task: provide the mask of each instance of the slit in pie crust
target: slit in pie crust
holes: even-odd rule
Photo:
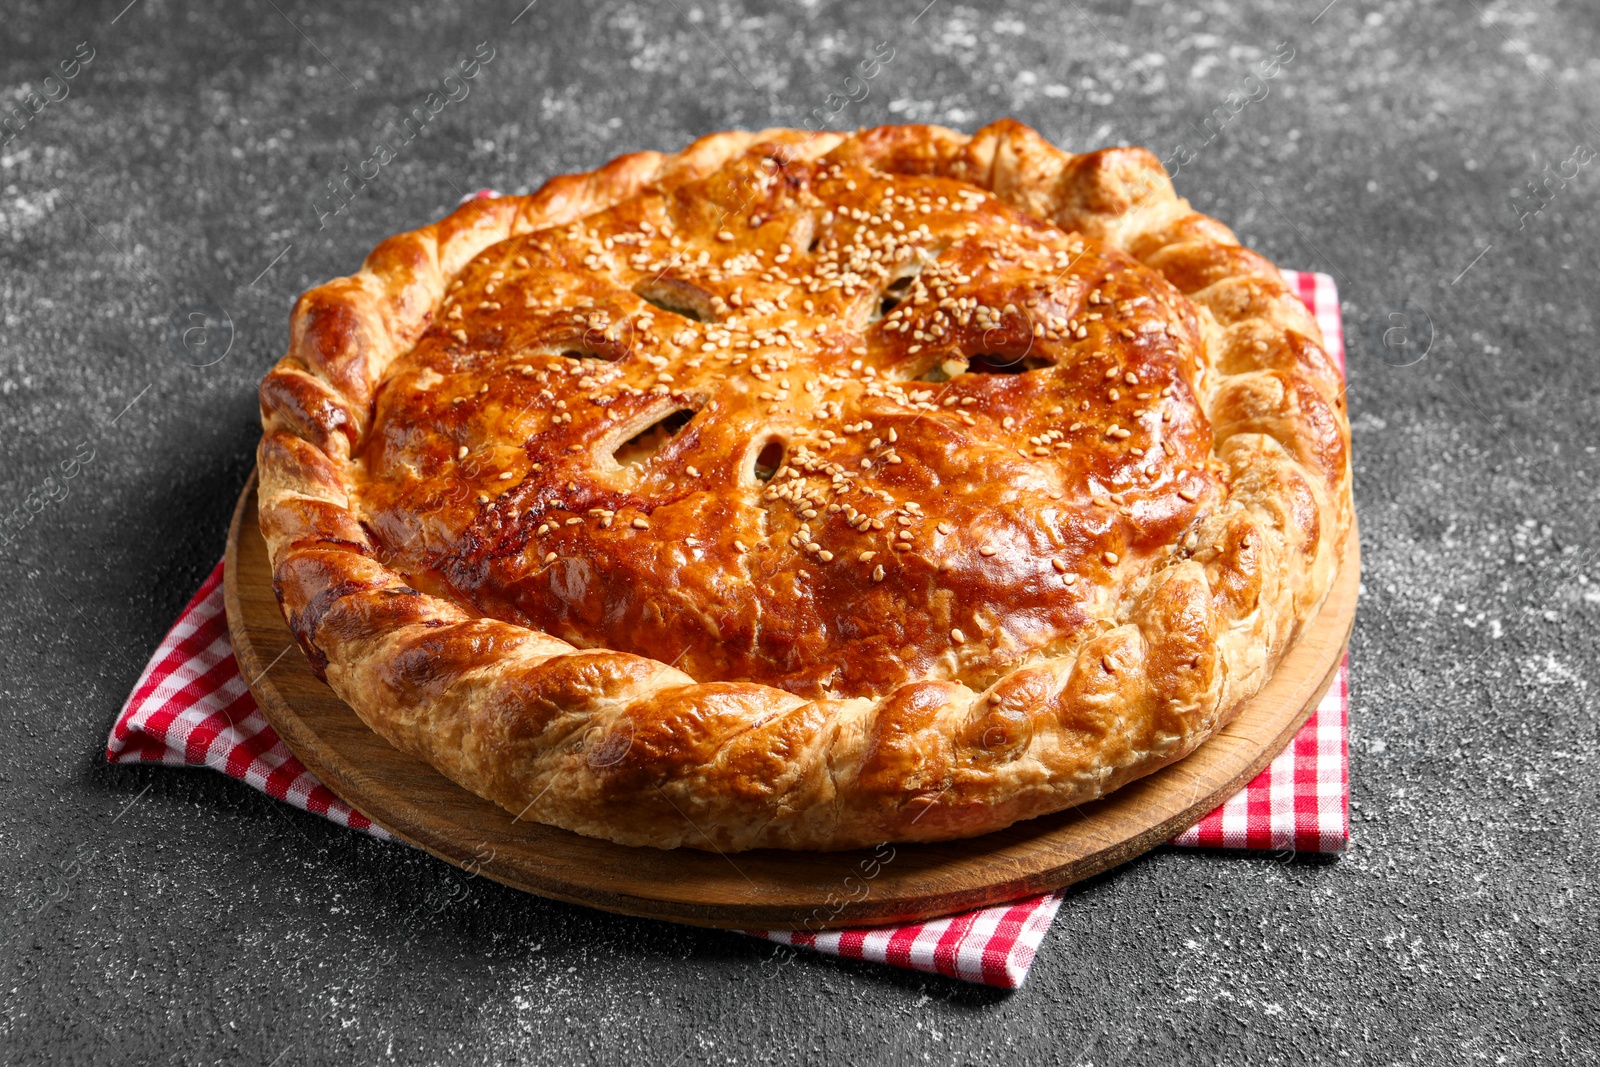
[[[1176,196],[1156,157],[1139,148],[1065,154],[1022,125],[1002,120],[969,137],[935,126],[889,126],[850,134],[715,133],[675,155],[636,153],[522,196],[471,202],[437,224],[383,241],[358,273],[304,293],[294,309],[289,352],[261,383],[260,512],[281,607],[314,667],[376,733],[521,817],[628,844],[664,847],[829,849],[975,835],[1096,798],[1191,752],[1256,693],[1327,595],[1351,517],[1349,442],[1341,379],[1312,318],[1272,265]]]

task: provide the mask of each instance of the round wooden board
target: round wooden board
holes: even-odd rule
[[[620,913],[726,928],[804,930],[889,924],[950,914],[1052,890],[1109,869],[1178,835],[1235,793],[1279,753],[1316,706],[1336,675],[1354,618],[1359,584],[1358,538],[1352,530],[1338,577],[1324,608],[1260,694],[1222,731],[1186,758],[1095,802],[977,838],[943,843],[885,846],[878,852],[793,853],[769,850],[733,854],[627,847],[524,821],[448,780],[429,764],[391,748],[312,672],[285,625],[273,593],[269,560],[257,520],[256,482],[253,475],[236,508],[226,549],[225,600],[238,664],[263,712],[292,752],[335,793],[395,836],[452,863],[532,893]]]

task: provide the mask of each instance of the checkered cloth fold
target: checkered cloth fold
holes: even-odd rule
[[[105,756],[112,763],[148,762],[213,768],[292,805],[389,841],[393,837],[332,794],[282,743],[255,704],[232,652],[223,603],[223,565],[216,565],[155,652],[113,726]],[[1341,853],[1348,839],[1347,662],[1320,704],[1282,754],[1235,796],[1171,843],[1180,846]],[[869,960],[1005,988],[1020,988],[1063,897],[1053,893],[941,919],[890,927],[822,932],[750,931],[775,942],[853,959]],[[1284,271],[1285,277],[1317,316],[1330,352],[1343,367],[1343,339],[1336,288],[1327,275]]]

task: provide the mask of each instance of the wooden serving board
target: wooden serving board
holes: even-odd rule
[[[238,665],[263,712],[292,752],[341,798],[395,836],[454,864],[532,893],[620,913],[726,928],[811,930],[889,924],[956,913],[1062,887],[1118,865],[1178,835],[1239,790],[1283,749],[1315,707],[1336,675],[1354,618],[1359,584],[1358,538],[1352,530],[1338,578],[1324,608],[1260,694],[1226,728],[1186,758],[1095,802],[970,840],[832,853],[796,853],[768,850],[730,854],[623,846],[524,821],[455,784],[425,762],[391,748],[312,672],[284,623],[274,596],[267,550],[258,526],[254,475],[236,507],[226,551],[225,600]]]

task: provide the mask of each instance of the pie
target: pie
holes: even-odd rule
[[[1273,265],[1178,197],[1155,156],[1137,147],[1065,154],[1022,125],[1003,120],[968,136],[934,126],[888,126],[848,134],[779,130],[711,134],[675,155],[639,152],[523,196],[474,200],[436,224],[383,241],[356,274],[309,290],[295,305],[288,353],[261,383],[260,515],[283,613],[317,673],[383,738],[519,817],[634,846],[821,850],[976,835],[1099,797],[1190,753],[1259,690],[1328,593],[1353,516],[1343,379],[1312,318]]]

